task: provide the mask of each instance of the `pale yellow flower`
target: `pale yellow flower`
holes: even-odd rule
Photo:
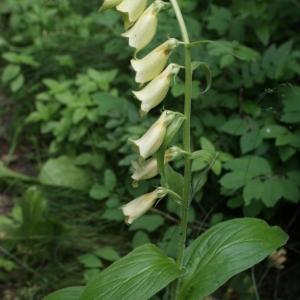
[[[139,163],[143,162],[147,158],[153,154],[158,150],[161,145],[163,141],[165,136],[168,123],[172,121],[175,117],[175,113],[171,111],[164,111],[160,117],[148,130],[140,139],[136,140],[128,139],[132,144],[132,150],[140,155],[139,159]]]
[[[171,75],[175,75],[179,72],[180,68],[177,64],[170,64],[162,73],[157,76],[144,88],[140,91],[133,91],[136,98],[142,102],[140,112],[141,117],[144,117],[151,109],[155,107],[163,101],[168,92],[170,85]]]
[[[146,9],[140,17],[130,29],[126,32],[121,35],[129,38],[129,45],[136,48],[135,54],[149,44],[154,36],[157,28],[158,18],[158,12],[168,4],[160,0],[156,0]]]
[[[157,159],[158,158],[154,157],[152,158],[147,160],[142,163],[141,166],[135,161],[131,161],[132,166],[135,170],[131,178],[134,179],[132,183],[133,187],[138,187],[138,181],[148,179],[154,177],[159,174],[158,168],[158,164]],[[181,153],[181,149],[175,146],[170,147],[165,153],[164,160],[164,164],[166,164]]]
[[[144,10],[147,4],[147,0],[123,0],[123,2],[116,7],[117,10],[125,15],[125,21],[124,26],[126,30],[131,26],[133,25],[136,20],[140,17]]]
[[[135,81],[142,84],[146,82],[151,80],[161,73],[167,62],[170,52],[175,49],[178,45],[178,40],[172,38],[167,41],[155,49],[143,58],[139,60],[133,59],[131,60],[131,64],[133,68],[137,73],[136,74]]]
[[[153,206],[157,199],[163,198],[166,194],[166,193],[163,188],[157,188],[157,189],[150,193],[141,196],[133,200],[127,204],[122,206],[121,208],[125,217],[125,223],[128,225],[132,224],[134,220],[141,216],[145,213]]]
[[[102,5],[99,10],[100,12],[111,8],[115,7],[120,4],[123,0],[104,0],[103,4]]]

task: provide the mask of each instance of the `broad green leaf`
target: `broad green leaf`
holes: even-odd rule
[[[231,189],[235,189],[239,188],[243,186],[248,182],[250,181],[253,176],[251,173],[242,171],[235,171],[227,173],[220,179],[220,181],[221,185],[226,188]]]
[[[263,138],[276,138],[278,136],[283,135],[287,132],[287,128],[283,126],[277,125],[268,125],[262,128],[261,129],[261,134]]]
[[[251,267],[264,259],[269,254],[279,247],[286,243],[288,236],[278,227],[270,227],[265,221],[251,218],[245,218],[241,219],[236,219],[220,223],[204,233],[191,244],[186,250],[184,260],[184,266],[188,269],[188,273],[182,277],[178,300],[198,300],[213,293],[216,290],[230,278],[238,273]]]
[[[243,171],[243,172],[252,174],[252,176],[265,175],[270,175],[272,172],[271,168],[267,160],[261,157],[253,155],[248,155],[250,156],[246,156],[239,158],[234,159],[227,162],[223,164],[224,169],[229,169],[233,171]]]
[[[266,24],[260,24],[259,26],[255,26],[255,32],[260,41],[262,42],[264,46],[267,46],[269,42],[270,33],[269,28],[270,27]]]
[[[287,172],[287,174],[288,178],[298,185],[299,187],[300,185],[300,171],[289,171],[291,172]]]
[[[259,130],[257,129],[253,129],[253,130],[241,136],[240,141],[240,145],[242,153],[243,154],[247,153],[255,149],[260,146],[263,141],[262,137]]]
[[[145,244],[150,243],[150,239],[148,234],[143,231],[137,231],[132,239],[132,248],[136,248],[140,246]]]
[[[89,196],[94,199],[97,200],[102,200],[106,198],[110,195],[110,190],[104,185],[100,185],[102,184],[95,183],[92,187],[90,191],[89,192]]]
[[[200,144],[202,149],[204,150],[215,151],[215,147],[211,141],[207,138],[203,136],[203,137],[200,138]]]
[[[226,54],[222,56],[220,60],[220,68],[222,69],[228,66],[234,62],[234,56],[230,54]]]
[[[287,179],[280,179],[280,184],[282,185],[283,189],[283,198],[284,198],[294,203],[298,203],[300,200],[300,196],[299,189],[297,185],[293,180]]]
[[[83,264],[86,268],[98,268],[103,266],[102,262],[95,254],[91,253],[87,253],[82,255],[81,255],[77,257],[78,261]]]
[[[127,255],[113,264],[101,273],[98,278],[88,285],[78,300],[114,300],[118,299],[127,300],[131,300],[135,299],[144,300],[148,299],[170,283],[170,282],[186,273],[186,271],[177,267],[174,262],[163,253],[162,250],[151,244],[146,244],[135,249]]]
[[[115,187],[117,182],[117,178],[114,172],[110,169],[106,169],[104,173],[104,184],[111,192]]]
[[[76,109],[75,108],[72,119],[73,124],[78,124],[80,121],[86,117],[88,113],[88,109],[84,107],[80,107]]]
[[[261,200],[252,200],[250,204],[246,206],[243,206],[243,211],[244,217],[254,217],[258,216],[261,212],[263,210],[264,206]]]
[[[247,183],[243,190],[243,195],[246,207],[248,205],[249,205],[252,199],[258,199],[260,198],[263,191],[263,185],[261,181],[262,180],[256,179]]]
[[[276,148],[278,149],[279,156],[282,162],[285,162],[294,155],[297,151],[297,149],[293,147],[287,146],[284,146]]]
[[[300,122],[300,112],[289,112],[287,113],[286,113],[282,115],[280,120],[283,122],[288,123],[288,124],[291,123],[296,123]]]
[[[54,159],[49,159],[43,166],[39,175],[39,179],[40,183],[47,185],[67,187],[78,190],[85,190],[90,187],[92,183],[91,179],[91,174],[88,172],[75,166],[70,158],[66,156],[61,156]]]
[[[261,199],[264,204],[268,207],[274,207],[275,205],[278,201],[283,195],[283,188],[281,184],[279,179],[266,179],[263,184],[263,191],[261,195]]]
[[[95,254],[103,259],[110,261],[116,261],[121,258],[120,257],[119,253],[114,250],[113,248],[109,247],[102,247],[104,248],[100,248],[94,251]]]
[[[200,66],[204,72],[206,79],[207,84],[206,85],[206,89],[202,92],[201,93],[203,94],[209,90],[211,86],[212,80],[212,76],[210,68],[205,63],[197,61],[193,61],[195,62],[192,62],[192,69],[193,71],[199,67]]]
[[[12,92],[14,93],[18,91],[24,84],[25,79],[24,78],[23,74],[19,74],[12,82],[11,80],[10,87]]]
[[[239,136],[244,134],[248,131],[250,124],[250,123],[240,119],[235,119],[227,121],[225,124],[223,124],[220,129],[220,130],[225,132],[229,134]]]
[[[144,229],[144,230],[149,232],[153,232],[163,225],[165,220],[162,216],[158,215],[152,215],[148,214],[150,215],[144,215],[140,217],[136,220],[134,222],[132,225],[130,225],[129,231],[141,230]]]
[[[80,295],[81,295],[85,288],[84,286],[82,287],[70,287],[59,290],[48,295],[41,300],[79,300]]]
[[[21,69],[19,65],[9,64],[4,69],[1,77],[1,81],[4,83],[9,81],[16,77],[20,72]]]
[[[222,170],[222,163],[219,161],[221,160],[215,159],[213,164],[211,165],[211,169],[216,175],[220,175]]]

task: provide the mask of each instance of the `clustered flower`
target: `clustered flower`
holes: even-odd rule
[[[135,80],[141,87],[146,83],[149,83],[139,91],[133,91],[134,96],[141,102],[140,111],[141,118],[145,117],[149,111],[160,104],[166,96],[170,87],[171,75],[177,75],[180,69],[179,65],[171,63],[166,67],[167,62],[170,55],[173,50],[178,47],[179,43],[176,39],[170,38],[141,59],[136,58],[138,52],[149,44],[153,38],[156,32],[158,21],[158,15],[160,11],[170,8],[170,4],[160,0],[156,0],[146,9],[147,0],[105,0],[99,11],[115,7],[117,11],[124,16],[124,27],[126,32],[121,35],[128,38],[129,45],[135,49],[134,57],[131,61],[132,67],[136,73]],[[159,174],[158,162],[155,154],[161,146],[165,138],[169,126],[180,114],[166,109],[158,119],[148,130],[142,137],[136,140],[128,139],[132,144],[132,150],[139,155],[138,161],[131,161],[134,171],[132,176],[133,182],[133,187],[137,187],[139,181],[151,178]],[[163,198],[168,192],[165,188],[159,187],[150,193],[141,196],[133,200],[121,208],[125,216],[125,222],[129,225],[153,206],[157,200]],[[181,153],[181,149],[175,146],[166,150],[164,157],[164,165]]]

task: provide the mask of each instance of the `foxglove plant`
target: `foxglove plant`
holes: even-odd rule
[[[191,112],[192,74],[197,67],[202,67],[207,79],[207,90],[210,86],[211,76],[208,66],[202,62],[192,62],[191,48],[201,45],[202,41],[190,43],[187,29],[177,0],[172,0],[168,3],[156,0],[145,10],[145,0],[105,0],[99,11],[115,7],[117,11],[124,15],[126,32],[121,35],[127,37],[129,43],[135,50],[131,65],[136,72],[135,81],[141,85],[150,81],[142,90],[133,92],[136,98],[141,101],[140,116],[144,117],[153,108],[159,105],[168,93],[171,75],[177,75],[181,68],[185,69],[185,96],[183,113],[165,110],[158,119],[141,138],[135,140],[129,139],[133,151],[139,154],[138,161],[132,161],[134,172],[132,176],[134,187],[138,186],[138,181],[148,179],[160,174],[162,186],[125,204],[121,208],[125,216],[125,222],[129,225],[146,212],[160,199],[168,195],[181,206],[180,232],[176,262],[169,258],[162,250],[151,244],[140,246],[102,272],[99,277],[84,287],[67,288],[50,294],[43,300],[71,299],[75,300],[115,300],[119,299],[136,300],[145,300],[150,298],[162,289],[168,287],[169,294],[163,299],[182,300],[199,300],[211,294],[231,277],[259,262],[285,243],[288,237],[279,227],[271,227],[264,221],[253,218],[234,219],[217,224],[198,237],[186,248],[188,210],[194,193],[191,186],[192,172],[192,162],[194,158],[201,156],[205,159],[212,157],[209,162],[209,168],[214,162],[215,156],[203,150],[199,150],[191,153],[190,126]],[[138,52],[149,44],[156,32],[160,11],[173,8],[182,36],[182,42],[171,38],[139,60],[136,56]],[[182,67],[174,63],[170,64],[163,70],[170,54],[177,46],[184,46],[185,65]],[[167,163],[180,154],[185,156],[185,170],[183,176],[174,171]],[[183,149],[170,145],[172,139],[183,123]],[[182,186],[182,190],[173,190],[174,186]]]

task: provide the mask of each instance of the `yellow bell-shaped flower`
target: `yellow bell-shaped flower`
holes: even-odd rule
[[[135,54],[149,44],[154,36],[157,28],[158,19],[158,15],[159,11],[160,11],[166,7],[169,7],[169,4],[164,2],[160,0],[156,0],[147,8],[131,28],[126,32],[121,35],[129,38],[129,45],[136,48]]]
[[[124,14],[125,16],[125,20],[124,24],[125,30],[126,30],[133,25],[136,20],[140,17],[144,10],[147,4],[147,0],[123,0],[121,4],[120,4],[116,7],[117,11]]]
[[[103,4],[102,5],[99,10],[100,12],[111,8],[115,7],[120,4],[123,0],[104,0]]]
[[[134,179],[132,183],[133,187],[138,187],[138,181],[148,179],[154,177],[159,174],[158,168],[158,164],[157,159],[158,158],[154,157],[143,162],[141,166],[135,161],[131,161],[132,166],[135,170],[131,178]],[[181,149],[179,147],[173,146],[172,147],[168,149],[165,153],[164,160],[164,164],[166,164],[181,153]]]
[[[122,211],[125,216],[125,223],[128,225],[132,224],[134,220],[141,216],[145,213],[153,206],[157,199],[161,199],[162,198],[167,194],[164,189],[160,187],[161,188],[158,188],[152,192],[141,196],[133,200],[127,204],[121,207]]]
[[[131,60],[131,64],[133,68],[137,73],[136,74],[135,81],[142,84],[151,80],[161,73],[167,62],[169,55],[179,44],[177,40],[172,38],[162,44],[140,60],[134,59]]]
[[[136,140],[128,139],[132,144],[132,150],[140,155],[139,162],[141,165],[143,161],[157,151],[161,145],[164,139],[166,132],[167,126],[174,118],[176,113],[169,111],[164,111],[160,117],[148,130],[140,139]]]
[[[151,109],[155,107],[163,101],[168,92],[170,85],[171,76],[172,74],[176,75],[180,70],[180,66],[176,64],[169,64],[167,68],[160,74],[156,77],[144,88],[140,91],[133,91],[136,98],[142,102],[141,104],[140,115],[143,118]]]

